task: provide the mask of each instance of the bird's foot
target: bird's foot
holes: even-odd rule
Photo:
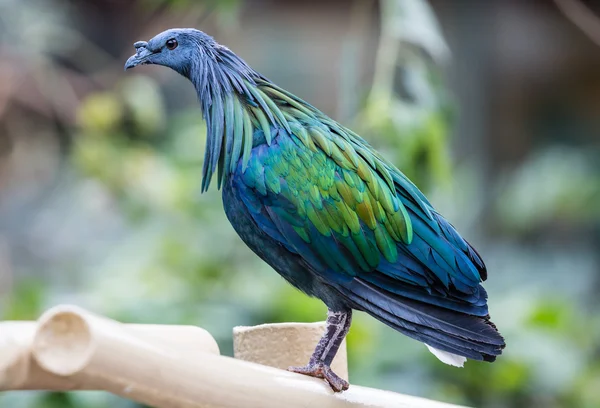
[[[350,384],[332,371],[331,367],[322,363],[309,363],[308,365],[300,367],[289,367],[288,371],[323,379],[328,383],[334,392],[340,392],[348,389]]]

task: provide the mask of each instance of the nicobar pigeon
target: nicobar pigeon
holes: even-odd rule
[[[444,363],[461,367],[467,358],[492,362],[504,349],[505,341],[489,318],[486,292],[480,283],[487,278],[486,266],[477,252],[431,204],[412,182],[357,134],[327,116],[316,108],[272,82],[253,69],[237,55],[205,33],[194,29],[170,29],[159,34],[147,42],[135,42],[137,52],[126,61],[125,70],[145,63],[169,67],[190,80],[196,89],[207,128],[207,139],[201,186],[202,193],[207,190],[216,173],[226,215],[238,235],[254,252],[296,288],[323,301],[328,307],[326,330],[307,365],[289,370],[326,380],[334,391],[346,390],[349,384],[333,372],[330,365],[351,324],[352,310],[363,311],[403,334],[426,344],[429,350]]]

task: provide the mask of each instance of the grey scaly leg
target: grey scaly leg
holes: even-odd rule
[[[333,372],[330,366],[343,340],[347,334],[350,328],[352,316],[352,310],[342,311],[336,311],[328,310],[328,316],[326,322],[326,329],[324,334],[317,345],[307,365],[303,367],[289,367],[288,370],[294,372],[325,379],[336,393],[348,389],[349,383]]]

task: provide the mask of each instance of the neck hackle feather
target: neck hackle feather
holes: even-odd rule
[[[207,128],[207,142],[203,169],[202,192],[208,190],[214,171],[218,172],[218,189],[242,158],[242,170],[246,169],[253,145],[264,140],[269,146],[274,136],[273,129],[282,128],[296,136],[311,150],[315,149],[315,143],[344,167],[358,171],[368,177],[367,165],[373,168],[394,192],[394,182],[388,170],[389,164],[359,136],[340,125],[303,100],[277,86],[251,68],[239,57],[223,45],[215,45],[204,58],[199,58],[191,68],[190,77],[197,91]],[[397,200],[392,200],[394,208],[402,205]],[[340,137],[331,137],[330,130]],[[373,181],[372,188],[378,188]],[[321,131],[326,126],[328,131]]]

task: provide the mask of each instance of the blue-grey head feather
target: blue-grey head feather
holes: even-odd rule
[[[147,42],[139,41],[135,43],[136,53],[126,61],[125,70],[140,65],[154,64],[168,67],[187,78],[194,84],[201,105],[202,113],[207,125],[208,135],[203,170],[202,191],[207,190],[213,174],[217,168],[222,149],[232,145],[232,141],[224,141],[225,97],[234,92],[253,102],[255,98],[247,87],[255,85],[256,78],[265,79],[250,67],[239,57],[227,48],[219,44],[210,36],[197,29],[169,29],[157,35]]]

